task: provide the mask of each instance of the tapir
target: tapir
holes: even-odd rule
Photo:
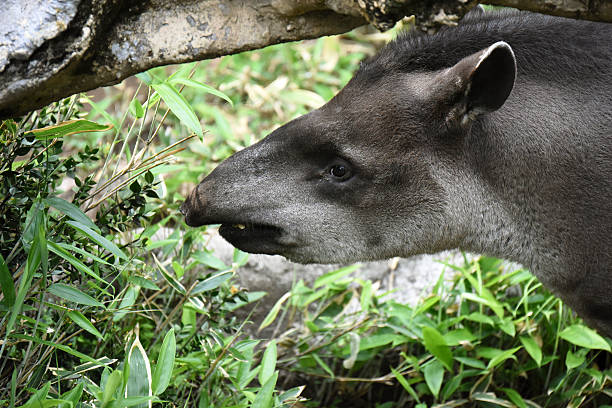
[[[234,246],[249,253],[279,254],[299,263],[335,263],[402,257],[456,248],[477,253],[483,253],[521,263],[591,325],[612,337],[612,24],[589,22],[522,12],[494,12],[465,17],[459,25],[430,36],[409,32],[401,35],[361,65],[346,86],[325,105],[278,128],[262,140],[225,160],[198,184],[181,206],[187,225],[221,224],[219,233]]]

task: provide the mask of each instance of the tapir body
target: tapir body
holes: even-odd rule
[[[468,16],[459,26],[428,37],[408,32],[386,46],[378,55],[363,63],[348,85],[324,106],[277,129],[262,141],[235,154],[216,168],[193,191],[181,208],[189,225],[222,224],[220,234],[238,248],[253,253],[280,254],[299,263],[332,263],[415,255],[456,248],[505,258],[525,265],[546,285],[602,333],[612,335],[612,25],[515,12]]]

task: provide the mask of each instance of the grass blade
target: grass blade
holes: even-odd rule
[[[15,302],[16,298],[15,289],[13,279],[9,271],[4,259],[0,253],[0,285],[4,298],[4,304],[9,308],[13,306]]]

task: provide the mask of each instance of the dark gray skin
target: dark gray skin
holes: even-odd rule
[[[501,257],[524,264],[548,287],[602,333],[612,337],[612,25],[519,13],[475,15],[458,26],[428,38],[406,33],[364,64],[343,90],[326,105],[279,128],[263,140],[229,158],[204,179],[189,196],[181,208],[188,225],[221,224],[220,234],[236,247],[251,253],[279,254],[300,263],[334,263],[402,257],[454,248]]]

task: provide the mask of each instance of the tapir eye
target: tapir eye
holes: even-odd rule
[[[328,172],[330,176],[334,179],[338,181],[343,181],[351,177],[351,174],[349,166],[345,164],[335,164],[330,167],[329,168]]]

